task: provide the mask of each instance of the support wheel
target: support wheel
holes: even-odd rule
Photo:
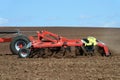
[[[22,58],[28,58],[30,55],[30,49],[25,48],[21,48],[18,53],[19,57]]]

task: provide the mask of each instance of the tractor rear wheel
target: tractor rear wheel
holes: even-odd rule
[[[28,58],[30,55],[30,49],[25,48],[21,48],[18,53],[18,56],[21,58]]]
[[[30,41],[27,37],[23,35],[19,35],[19,36],[14,37],[11,42],[10,45],[10,49],[13,55],[19,54],[18,53],[18,51],[22,48],[26,46],[27,46],[27,45]]]

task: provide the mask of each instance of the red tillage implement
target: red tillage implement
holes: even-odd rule
[[[95,50],[94,45],[86,46],[85,43],[86,45],[85,39],[68,39],[47,31],[39,31],[41,32],[37,32],[37,39],[36,39],[33,37],[32,36],[28,38],[24,36],[18,36],[13,39],[11,43],[11,47],[14,47],[12,48],[11,49],[14,54],[16,52],[21,58],[32,57],[37,54],[38,54],[43,57],[45,54],[46,56],[46,51],[47,53],[51,53],[51,55],[56,54],[59,52],[64,56],[66,52],[71,52],[71,47],[75,46],[75,52],[76,56],[79,55],[86,55],[90,54],[92,56]],[[109,56],[111,54],[107,46],[102,42],[98,40],[96,40],[96,46],[99,48],[97,48],[101,55],[103,56],[106,55],[104,56]],[[12,49],[16,49],[18,51],[16,51]],[[22,45],[23,47],[21,48],[20,46]]]

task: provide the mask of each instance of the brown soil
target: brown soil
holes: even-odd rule
[[[12,30],[19,29],[22,31],[26,31],[28,32],[23,32],[24,34],[29,35],[35,35],[36,31],[41,30],[47,30],[65,37],[74,39],[78,38],[83,38],[89,36],[93,36],[100,40],[101,40],[107,44],[110,49],[112,53],[112,56],[110,57],[103,57],[99,55],[93,56],[94,57],[87,56],[83,56],[75,58],[71,57],[72,58],[65,57],[67,58],[60,58],[60,59],[52,57],[50,58],[32,58],[22,59],[17,57],[19,56],[15,55],[10,55],[12,54],[9,49],[9,43],[0,43],[0,80],[120,80],[120,38],[119,33],[120,35],[120,29],[115,29],[97,28],[17,28],[13,27],[15,28],[0,28],[0,30]],[[3,36],[5,35],[1,35],[1,37]]]

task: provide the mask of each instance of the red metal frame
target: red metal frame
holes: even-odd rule
[[[42,32],[37,32],[38,38],[36,41],[33,37],[30,37],[30,39],[32,42],[32,46],[35,48],[39,48],[52,47],[56,47],[69,46],[82,46],[82,43],[80,39],[74,39],[76,40],[70,39],[68,39],[64,37],[59,36],[50,32],[46,31],[40,31]]]
[[[5,42],[11,42],[12,38],[0,38],[0,43]]]

